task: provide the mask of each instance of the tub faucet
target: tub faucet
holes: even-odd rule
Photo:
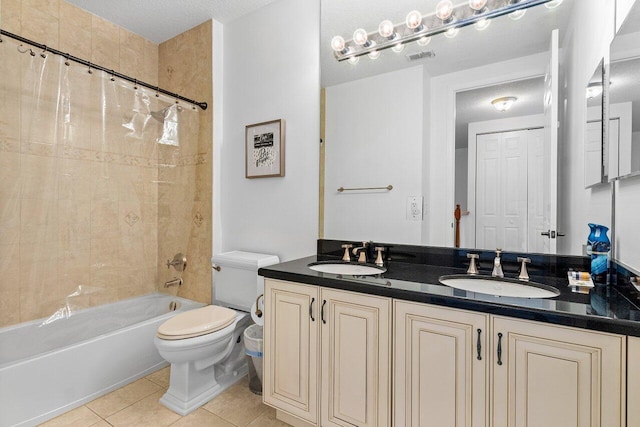
[[[183,279],[181,278],[175,278],[165,282],[164,287],[167,288],[171,287],[172,286],[181,286],[183,283]]]
[[[504,277],[504,274],[502,269],[500,256],[502,251],[499,247],[495,252],[496,256],[494,260],[494,267],[492,272],[492,276],[495,277],[500,277],[500,278]]]

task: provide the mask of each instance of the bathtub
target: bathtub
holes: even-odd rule
[[[157,327],[178,312],[200,307],[204,304],[163,294],[152,294],[79,311],[66,318],[48,322],[42,319],[0,329],[0,427],[15,426],[32,426],[79,406],[167,365],[157,352],[153,340]],[[177,311],[171,311],[169,307],[172,300],[177,303]]]

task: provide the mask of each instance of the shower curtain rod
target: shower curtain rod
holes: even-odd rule
[[[113,77],[117,77],[124,80],[134,83],[134,85],[140,85],[166,95],[195,105],[199,107],[203,110],[207,110],[208,104],[205,102],[198,102],[180,95],[147,83],[143,82],[131,77],[88,61],[58,50],[6,31],[1,29],[0,30],[0,42],[2,42],[1,36],[6,36],[8,37],[30,45],[43,50],[42,54],[49,52],[63,57],[68,60],[87,66],[87,67],[103,71],[109,74]]]

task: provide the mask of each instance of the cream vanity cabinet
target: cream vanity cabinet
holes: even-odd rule
[[[591,426],[624,426],[625,348],[626,337],[491,315],[394,300],[394,426],[514,427],[521,426],[570,427]]]
[[[394,368],[394,426],[485,426],[488,415],[488,337],[489,315],[429,305],[394,300],[394,335],[395,339]]]
[[[264,335],[264,363],[263,394],[265,403],[307,422],[311,425],[334,426],[374,426],[381,427],[390,425],[391,353],[391,299],[288,282],[265,279],[265,312],[272,314],[265,316]]]

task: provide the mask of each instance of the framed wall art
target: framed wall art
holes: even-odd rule
[[[246,126],[245,137],[245,154],[246,178],[281,177],[285,175],[285,140],[284,119],[269,121]]]

